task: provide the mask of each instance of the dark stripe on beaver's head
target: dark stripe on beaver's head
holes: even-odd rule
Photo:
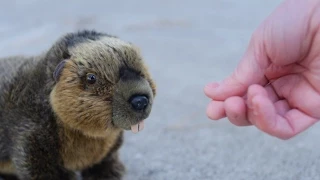
[[[71,58],[70,57],[69,48],[71,48],[79,44],[84,43],[88,41],[95,41],[100,39],[103,37],[111,37],[118,38],[115,36],[113,36],[106,33],[98,32],[94,30],[83,30],[76,32],[72,33],[68,33],[59,39],[49,50],[47,54],[46,59],[50,62],[54,62],[57,64],[62,60]]]

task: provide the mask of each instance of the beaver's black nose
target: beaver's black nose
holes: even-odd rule
[[[146,96],[142,96],[138,95],[140,96],[135,96],[131,97],[131,98],[130,102],[132,106],[135,110],[140,111],[146,109],[146,108],[148,105],[149,101],[147,97]]]

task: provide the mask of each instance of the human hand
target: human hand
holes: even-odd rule
[[[244,126],[253,125],[268,134],[282,139],[288,139],[296,135],[305,130],[315,123],[320,119],[320,0],[286,0],[259,26],[252,36],[249,46],[245,54],[235,70],[232,74],[219,84],[215,83],[208,84],[204,90],[206,95],[212,99],[207,108],[207,115],[211,120],[216,120],[227,117],[230,122],[238,126]]]

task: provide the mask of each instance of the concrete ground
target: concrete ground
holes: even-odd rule
[[[87,1],[71,0],[57,0],[53,1],[45,0],[1,0],[0,5],[0,56],[19,54],[33,55],[47,49],[62,33],[85,28],[94,28],[100,31],[108,32],[135,43],[141,47],[144,56],[158,85],[158,94],[152,114],[146,123],[145,130],[137,135],[127,132],[124,146],[121,151],[121,158],[125,163],[128,171],[125,180],[229,180],[233,178],[237,180],[315,180],[320,179],[319,169],[320,163],[320,145],[316,139],[320,137],[320,127],[318,123],[307,131],[288,141],[283,141],[269,136],[252,127],[235,127],[225,119],[217,122],[211,121],[205,115],[206,106],[209,101],[203,93],[203,88],[206,83],[220,80],[231,72],[241,57],[246,47],[252,32],[265,17],[282,1],[278,0],[204,0],[200,1],[182,0],[164,0],[160,1],[142,0],[133,1],[129,0],[110,1],[106,0]]]

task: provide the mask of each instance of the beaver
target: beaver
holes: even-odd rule
[[[93,30],[78,30],[80,31],[66,33],[55,42],[47,51],[35,56],[13,56],[0,59],[0,101],[0,178],[14,178],[26,180],[75,179],[79,173],[83,179],[122,179],[126,171],[125,166],[119,157],[119,150],[123,142],[123,134],[126,129],[136,133],[144,129],[144,122],[150,115],[156,92],[156,85],[137,46],[116,36]]]

